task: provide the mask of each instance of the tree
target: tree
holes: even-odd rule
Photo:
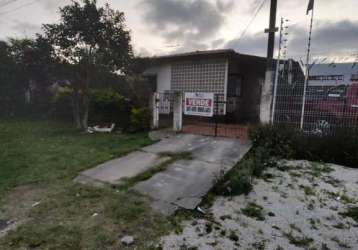
[[[47,96],[48,87],[53,83],[53,79],[55,62],[53,55],[53,50],[51,45],[42,36],[38,35],[36,39],[10,39],[10,53],[13,60],[22,76],[22,88],[25,92],[27,97],[26,101],[29,105],[32,101],[32,91],[36,91],[38,93],[43,93],[42,97]]]
[[[19,73],[14,60],[11,55],[11,48],[9,44],[4,41],[0,41],[0,73],[1,71],[0,78],[0,115],[5,116],[14,115],[14,107],[22,93],[20,83],[19,77]]]
[[[114,72],[126,73],[131,60],[133,56],[131,44],[130,32],[126,29],[124,13],[111,9],[107,3],[104,7],[97,8],[97,0],[82,0],[83,4],[75,1],[68,5],[60,9],[61,20],[59,24],[48,24],[43,26],[47,38],[50,42],[55,50],[56,55],[63,63],[68,64],[73,71],[73,78],[71,82],[73,105],[74,122],[78,128],[87,129],[88,125],[89,99],[89,93],[98,72],[103,72],[116,73]]]

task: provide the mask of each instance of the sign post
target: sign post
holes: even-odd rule
[[[196,116],[213,117],[214,113],[214,93],[194,93],[189,92],[185,93],[185,103],[184,114],[187,115]]]

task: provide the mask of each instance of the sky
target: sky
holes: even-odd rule
[[[131,31],[133,47],[137,55],[148,56],[168,54],[199,50],[220,49],[233,49],[241,53],[265,56],[267,47],[267,35],[263,30],[268,27],[269,13],[269,0],[109,0],[98,0],[98,6],[109,3],[112,8],[125,13],[127,27]],[[358,58],[358,0],[315,0],[315,6],[312,45],[312,56],[318,60],[330,60],[351,61]],[[0,39],[6,39],[10,37],[33,37],[35,33],[41,32],[41,24],[58,22],[60,18],[58,8],[71,2],[68,0],[0,0]],[[285,20],[287,45],[285,50],[288,58],[304,59],[307,44],[310,16],[306,14],[308,0],[278,0],[277,26],[279,26],[281,17]],[[256,11],[261,7],[260,11]]]

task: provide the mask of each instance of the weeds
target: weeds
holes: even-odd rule
[[[157,166],[155,166],[144,172],[132,178],[128,178],[123,180],[123,183],[119,185],[118,189],[126,190],[133,186],[135,184],[139,182],[144,181],[149,179],[156,174],[164,171],[173,163],[179,160],[191,160],[192,156],[190,152],[181,152],[179,153],[163,153],[159,155],[163,158],[167,158],[167,160],[166,160]]]
[[[329,173],[333,171],[334,171],[334,169],[325,164],[314,162],[312,162],[311,165],[311,170],[308,172],[315,177],[320,177],[321,175],[325,173]]]
[[[305,186],[301,185],[298,187],[303,188],[304,192],[306,196],[314,196],[315,194],[314,190],[310,187],[309,186]]]
[[[237,235],[234,231],[230,231],[229,237],[228,238],[233,241],[236,242],[240,241],[239,240],[239,237]]]
[[[264,147],[269,154],[269,155],[281,158],[292,159],[305,159],[318,162],[329,162],[339,164],[356,168],[358,165],[358,133],[350,131],[339,131],[333,135],[320,136],[314,135],[308,135],[294,129],[285,127],[275,127],[266,125],[268,126],[260,126],[255,128],[250,131],[250,136],[254,147]],[[322,169],[313,169],[312,174],[320,174]],[[338,147],[341,150],[337,150]],[[327,171],[324,168],[323,171]]]
[[[303,237],[295,236],[293,235],[292,231],[289,233],[285,233],[284,236],[286,236],[290,243],[291,244],[296,245],[294,246],[305,248],[309,247],[309,245],[313,243],[314,240],[311,238],[304,236]]]
[[[342,248],[350,248],[350,246],[344,242],[342,242],[339,238],[335,236],[336,237],[331,238],[332,241],[336,242],[339,247]]]
[[[350,217],[357,222],[358,222],[358,207],[352,207],[348,208],[346,212],[340,213],[339,214],[345,217]]]
[[[256,220],[263,221],[265,220],[265,218],[263,214],[263,208],[255,203],[249,203],[246,207],[241,209],[241,212],[245,215],[252,218],[255,218]]]

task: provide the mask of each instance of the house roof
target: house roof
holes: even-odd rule
[[[331,80],[327,79],[317,80],[310,80],[310,85],[331,85],[350,84],[352,80],[351,81],[353,73],[354,74],[358,74],[358,64],[354,63],[333,63],[329,64],[314,64],[310,70],[310,77],[317,76],[342,76],[344,77],[340,80]]]
[[[195,51],[191,52],[181,53],[166,55],[156,57],[154,57],[159,59],[170,58],[179,58],[197,56],[216,55],[232,55],[237,54],[234,50],[230,49],[222,49],[218,50],[213,50],[199,51]]]
[[[333,63],[329,64],[314,64],[310,70],[310,76],[314,76],[323,75],[321,76],[328,75],[349,75],[358,73],[358,64],[350,63]]]
[[[153,57],[154,60],[158,62],[170,62],[180,60],[202,59],[211,58],[217,58],[222,57],[227,58],[244,57],[254,59],[262,60],[266,60],[266,58],[257,56],[242,54],[239,53],[232,49],[221,49],[219,50],[215,50],[197,51],[167,55]]]

